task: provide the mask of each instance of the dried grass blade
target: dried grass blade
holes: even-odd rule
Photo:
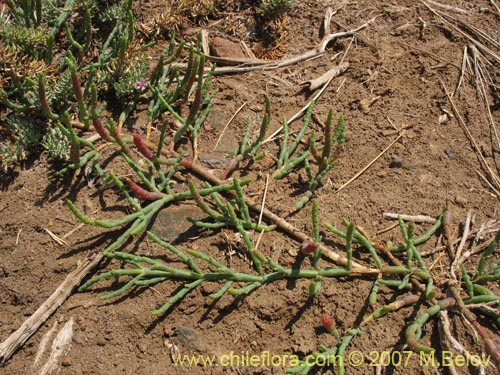
[[[354,176],[335,191],[335,194],[339,193],[342,190],[359,177],[387,151],[393,145],[402,137],[401,133],[397,138],[392,141],[384,150],[371,161],[362,169]]]
[[[459,112],[457,107],[446,87],[444,83],[440,80],[443,90],[450,103],[452,106],[454,114],[463,130],[464,130],[469,140],[472,144],[475,152],[479,159],[484,169],[487,171],[491,181],[497,190],[500,190],[500,180],[498,176],[493,172],[487,163],[474,137],[470,132],[461,115]]]
[[[60,245],[66,246],[68,245],[66,241],[65,241],[61,238],[56,235],[48,229],[47,228],[43,228],[56,243]]]

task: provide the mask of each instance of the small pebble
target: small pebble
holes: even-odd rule
[[[401,157],[397,156],[394,156],[392,160],[389,165],[390,168],[401,168],[403,164],[403,159]]]
[[[212,43],[211,47],[211,51],[214,56],[222,57],[235,58],[244,58],[248,57],[242,51],[239,43],[233,42],[223,38],[216,37]]]
[[[72,364],[71,360],[67,357],[63,357],[61,361],[61,365],[64,367],[68,367],[73,365]]]
[[[444,150],[445,154],[449,157],[447,158],[453,159],[457,156],[456,155],[454,151],[450,149],[446,149]]]
[[[457,194],[455,198],[455,203],[462,206],[465,206],[468,202],[467,198],[462,195],[458,194]]]

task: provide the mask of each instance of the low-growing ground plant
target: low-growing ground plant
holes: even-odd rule
[[[117,280],[103,299],[122,297],[135,288],[149,287],[168,281],[176,281],[181,286],[165,301],[160,301],[153,315],[166,314],[202,284],[216,284],[216,290],[208,296],[216,301],[224,295],[237,296],[260,292],[258,288],[279,280],[308,279],[311,298],[320,293],[323,283],[336,278],[363,278],[373,282],[367,303],[372,309],[357,326],[339,332],[330,316],[317,321],[338,340],[335,346],[318,348],[316,356],[344,355],[347,347],[372,322],[394,311],[416,305],[420,312],[415,320],[406,322],[404,342],[414,352],[432,353],[437,349],[423,343],[421,338],[424,327],[435,314],[455,308],[462,314],[468,305],[480,303],[498,303],[500,297],[492,291],[491,285],[500,279],[500,262],[492,256],[500,240],[500,232],[493,238],[480,258],[476,269],[461,267],[461,280],[455,279],[456,284],[436,285],[419,247],[446,228],[448,211],[436,212],[436,222],[422,235],[417,237],[414,225],[399,218],[400,244],[376,242],[356,224],[344,219],[342,228],[334,227],[320,216],[314,196],[342,153],[349,116],[335,119],[331,109],[321,129],[313,129],[310,123],[316,103],[310,102],[297,133],[290,131],[288,120],[283,120],[283,138],[266,148],[263,141],[270,125],[273,111],[271,98],[266,98],[259,130],[255,133],[250,120],[240,140],[240,144],[220,175],[212,173],[197,162],[201,129],[211,110],[217,91],[212,88],[213,66],[209,66],[198,44],[187,44],[177,41],[173,32],[156,57],[150,61],[143,56],[150,46],[138,42],[131,0],[111,6],[92,1],[66,1],[63,7],[58,2],[34,2],[8,3],[10,11],[1,17],[1,47],[13,59],[0,64],[9,67],[1,76],[0,102],[6,107],[5,120],[12,137],[0,146],[1,167],[6,169],[26,158],[29,153],[41,146],[53,156],[67,161],[58,174],[91,170],[105,184],[127,200],[128,214],[111,219],[101,219],[85,214],[76,202],[67,199],[67,206],[82,223],[103,228],[109,241],[101,254],[110,260],[110,268],[89,279],[78,289],[83,292],[108,279]],[[225,230],[234,232],[242,239],[243,253],[251,262],[251,269],[240,270],[202,249],[191,249],[187,243],[173,245],[150,230],[159,212],[169,206],[180,201],[192,201],[206,214],[206,219],[189,221],[195,226],[210,233]],[[275,162],[267,169],[278,184],[288,177],[302,173],[306,175],[305,189],[284,218],[254,202],[246,193],[255,181],[240,175],[272,152]],[[299,267],[284,265],[262,252],[251,234],[278,231],[295,240],[299,256],[310,260]],[[176,258],[179,262],[172,264],[128,250],[130,240],[144,234],[165,252]],[[155,126],[159,132],[152,141],[139,128],[127,125],[139,103],[147,106],[148,127]],[[311,231],[307,233],[293,226],[286,218],[304,209],[310,211]],[[263,1],[258,8],[261,15],[268,18],[290,6],[292,1]],[[499,352],[474,315],[473,323],[483,341],[485,350],[498,360]],[[307,373],[313,369],[314,362],[302,360],[286,373]],[[393,302],[379,305],[381,285],[397,295]],[[492,324],[500,325],[499,315],[484,306],[480,312]],[[126,171],[118,173],[107,159],[110,149]],[[342,246],[334,251],[320,233],[335,236]],[[108,98],[116,99],[114,108],[106,108]],[[359,253],[366,254],[368,261],[359,262]],[[181,68],[177,63],[182,58],[188,62]],[[191,145],[187,153],[181,145]],[[458,291],[466,292],[468,297],[461,297]],[[344,365],[336,369],[343,374]]]

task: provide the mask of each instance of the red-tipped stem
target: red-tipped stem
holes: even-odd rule
[[[192,168],[193,164],[193,163],[192,159],[187,158],[183,158],[181,161],[181,165],[184,167],[188,168]]]
[[[477,331],[483,340],[485,345],[484,345],[486,350],[488,354],[490,354],[493,360],[497,366],[500,366],[500,347],[493,337],[489,333],[489,332],[482,327],[477,320],[471,322],[474,327]]]
[[[308,240],[304,241],[301,247],[301,253],[304,255],[310,255],[314,254],[319,245],[315,242],[313,241]]]
[[[227,179],[230,175],[236,168],[238,164],[238,160],[236,159],[232,159],[227,166],[222,175],[221,178],[223,181]]]
[[[92,118],[93,125],[96,131],[101,137],[104,140],[110,142],[112,141],[112,139],[109,133],[105,128],[100,120],[101,119],[95,118],[93,120]]]
[[[141,136],[137,134],[133,134],[133,139],[134,143],[138,150],[143,156],[152,161],[156,160],[155,159],[155,156],[153,152],[145,143]]]
[[[77,73],[76,74],[76,71],[71,73],[72,83],[75,95],[78,101],[83,101],[83,93]]]
[[[151,201],[155,201],[160,199],[164,197],[164,194],[157,192],[151,192],[144,189],[128,178],[124,178],[129,187],[132,192],[139,198],[145,200]]]
[[[327,332],[331,334],[337,338],[339,338],[339,334],[335,326],[335,325],[334,321],[332,317],[328,315],[323,315],[321,318],[321,322],[323,327],[325,328]]]

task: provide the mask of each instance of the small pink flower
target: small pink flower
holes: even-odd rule
[[[141,92],[145,90],[147,86],[147,82],[143,79],[141,79],[141,80],[137,82],[135,88],[139,91]]]

